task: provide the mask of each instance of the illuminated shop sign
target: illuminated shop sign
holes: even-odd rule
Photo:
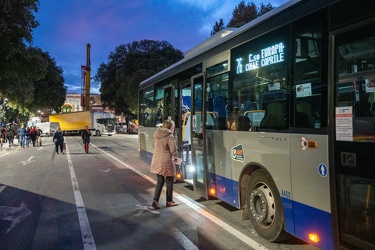
[[[236,59],[237,65],[236,74],[240,74],[251,70],[267,66],[282,62],[284,62],[284,49],[285,47],[283,42],[281,42],[266,48],[260,50],[259,53],[249,53],[246,60],[246,57],[241,57]]]

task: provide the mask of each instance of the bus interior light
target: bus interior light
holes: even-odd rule
[[[318,234],[314,233],[310,233],[309,236],[309,240],[310,240],[315,243],[318,243],[320,239],[319,238]]]
[[[190,172],[195,172],[195,167],[192,165],[188,165],[187,168],[188,168]]]

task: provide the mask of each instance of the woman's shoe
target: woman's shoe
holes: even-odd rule
[[[160,209],[160,207],[157,201],[153,201],[152,206],[154,209]]]
[[[166,205],[166,207],[170,207],[177,206],[179,205],[173,201],[169,202],[167,202]]]

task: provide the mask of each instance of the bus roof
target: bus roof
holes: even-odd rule
[[[202,54],[217,46],[226,42],[237,36],[258,25],[270,18],[281,13],[300,2],[304,0],[290,0],[278,7],[268,12],[237,29],[232,32],[227,34],[219,39],[216,37],[210,38],[197,45],[197,46],[191,49],[186,53],[184,58],[179,61],[156,74],[140,83],[140,88],[144,88],[156,82],[172,76],[174,75],[176,71],[171,72],[172,69],[178,69],[180,66],[185,68],[193,66],[198,63],[193,60],[193,59]],[[211,39],[215,40],[212,42],[206,42]],[[188,62],[192,62],[187,65],[184,65]],[[205,46],[203,45],[208,44]]]

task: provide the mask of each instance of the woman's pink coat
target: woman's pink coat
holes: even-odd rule
[[[174,156],[173,156],[176,152],[177,148],[175,139],[170,129],[164,128],[159,128],[154,134],[154,140],[153,144],[154,148],[154,153],[152,158],[151,167],[151,171],[149,172],[156,174],[164,176],[176,176],[176,170],[174,162]]]

